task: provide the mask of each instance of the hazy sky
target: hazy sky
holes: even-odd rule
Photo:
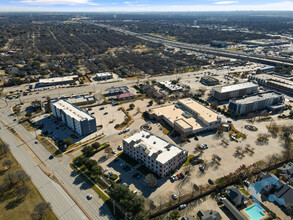
[[[128,0],[0,0],[0,11],[98,11],[170,11],[223,11],[246,10],[267,10],[271,11],[276,10],[280,10],[293,11],[293,1],[263,0],[180,0]]]

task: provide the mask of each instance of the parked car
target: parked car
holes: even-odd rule
[[[123,150],[123,148],[120,144],[117,149],[119,150]]]
[[[200,166],[199,169],[202,173],[203,172],[205,171],[205,167],[204,166]]]
[[[16,121],[18,119],[14,118],[13,121]]]
[[[87,194],[86,198],[89,200],[93,199],[92,198],[92,195],[91,194]]]
[[[208,149],[208,145],[206,144],[201,144],[199,147],[199,149]]]
[[[112,154],[116,154],[117,153],[114,149],[112,152]]]
[[[108,170],[108,168],[106,168],[102,171],[105,172],[109,171]]]
[[[177,198],[178,198],[176,194],[172,193],[174,194],[171,195],[172,199],[177,200]]]
[[[186,204],[183,204],[179,206],[179,210],[185,209],[186,208]]]
[[[214,184],[213,180],[209,179],[208,178],[208,183],[212,185]]]
[[[137,194],[137,190],[134,190],[133,193],[136,194]]]
[[[98,110],[104,110],[106,108],[102,107]]]

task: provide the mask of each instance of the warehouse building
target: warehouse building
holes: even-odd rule
[[[222,116],[201,104],[190,98],[186,98],[178,101],[176,105],[170,105],[162,107],[150,109],[148,112],[150,118],[160,121],[162,120],[170,126],[182,136],[188,136],[193,134],[210,130],[216,129],[221,123]]]
[[[51,102],[51,109],[54,116],[55,117],[62,121],[70,128],[74,131],[81,136],[85,136],[96,131],[97,131],[96,124],[96,118],[91,115],[87,113],[75,106],[64,100],[60,100],[56,102]]]
[[[169,142],[164,139],[153,134],[145,130],[142,130],[129,137],[123,139],[123,148],[124,152],[132,158],[143,164],[146,167],[161,177],[164,177],[174,172],[181,167],[183,163],[187,160],[188,152],[181,148],[169,143]]]
[[[104,72],[102,73],[96,73],[96,80],[99,81],[103,80],[112,79],[113,78],[113,74],[109,72]]]
[[[230,98],[235,98],[254,93],[258,91],[258,85],[251,82],[247,82],[245,83],[237,84],[219,87],[216,87],[212,89],[212,96],[216,99],[220,101],[227,100],[232,99]]]
[[[271,106],[276,105],[283,102],[284,98],[284,95],[273,91],[268,91],[263,93],[247,96],[237,99],[230,100],[228,109],[230,110],[236,114],[240,114],[241,115],[249,113],[263,110]]]
[[[74,75],[72,76],[58,77],[42,79],[39,79],[39,86],[47,86],[60,85],[73,83],[78,80],[78,76],[76,75]]]

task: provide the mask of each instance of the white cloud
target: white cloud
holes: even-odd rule
[[[60,4],[75,5],[79,4],[96,5],[100,5],[95,3],[88,0],[22,0],[21,3],[25,3],[33,5],[56,5]]]
[[[240,3],[237,1],[219,1],[214,3],[215,4],[222,5],[233,4]]]

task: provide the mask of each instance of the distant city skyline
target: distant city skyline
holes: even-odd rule
[[[251,10],[260,11],[293,11],[293,1],[263,0],[189,0],[182,1],[178,0],[161,0],[159,1],[151,0],[88,0],[0,0],[0,11],[69,11],[76,12],[111,12],[109,11],[140,12],[179,11],[247,11]]]

